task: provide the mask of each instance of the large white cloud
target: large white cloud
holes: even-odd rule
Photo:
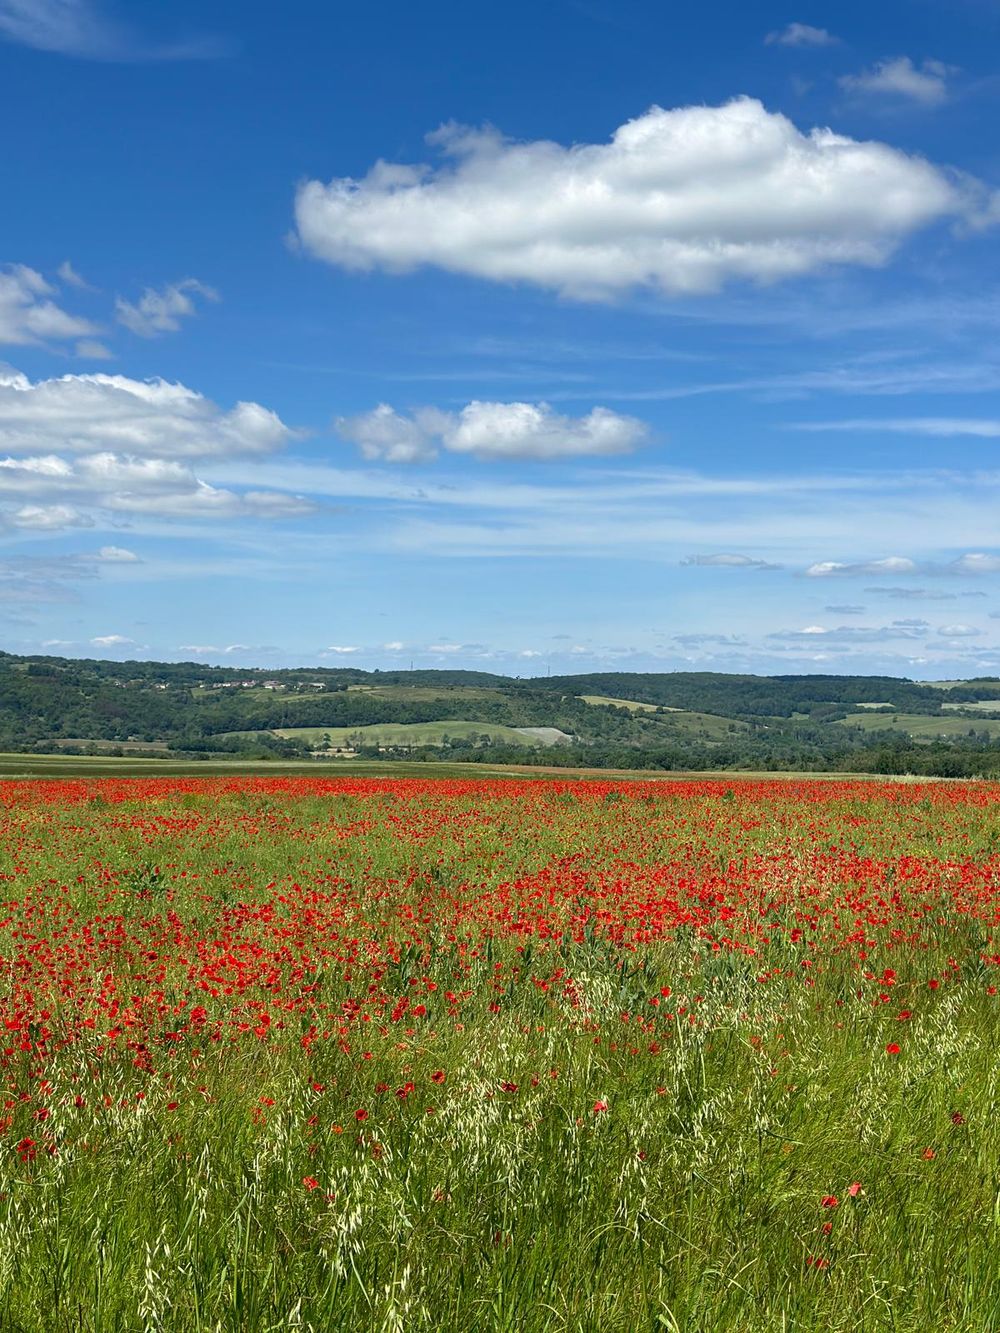
[[[882,143],[857,141],[822,128],[803,133],[785,116],[769,112],[758,100],[742,97],[717,107],[654,108],[617,129],[609,143],[565,146],[548,141],[512,142],[491,129],[478,131],[450,124],[428,138],[450,161],[437,167],[378,162],[364,178],[305,182],[296,197],[297,235],[307,252],[348,269],[406,271],[423,264],[500,281],[528,281],[579,299],[605,298],[644,285],[672,294],[713,291],[732,278],[771,281],[806,274],[830,264],[880,265],[908,234],[941,218],[980,216],[990,210],[984,187]]]
[[[597,406],[581,418],[558,414],[546,403],[472,401],[457,413],[425,408],[407,417],[384,403],[368,413],[339,418],[335,424],[340,436],[358,445],[365,458],[395,463],[422,462],[434,457],[439,446],[453,453],[472,455],[483,460],[536,459],[615,455],[631,451],[647,437],[647,428],[640,420]]]
[[[237,491],[210,485],[196,475],[191,462],[270,455],[294,436],[277,415],[256,403],[239,403],[228,412],[184,385],[103,375],[72,375],[36,382],[12,370],[0,369],[0,526],[52,530],[93,524],[95,510],[109,514],[207,518],[293,516],[315,507],[295,495],[252,489]]]

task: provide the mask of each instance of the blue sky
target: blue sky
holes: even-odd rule
[[[358,6],[174,0],[0,0],[0,101],[6,125],[0,236],[0,642],[10,651],[282,665],[465,666],[522,675],[595,669],[885,672],[927,678],[1000,672],[1000,295],[999,4],[996,0],[676,7],[626,0]]]

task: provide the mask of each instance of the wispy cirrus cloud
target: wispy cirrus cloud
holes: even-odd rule
[[[821,625],[811,625],[795,630],[781,630],[771,632],[765,636],[768,640],[800,645],[806,643],[813,645],[886,643],[901,640],[923,639],[932,630],[928,622],[915,619],[902,619],[880,626],[839,626],[828,628]]]
[[[832,34],[826,29],[799,22],[792,22],[783,28],[770,32],[765,38],[765,44],[799,48],[825,48],[840,45],[840,39]]]
[[[232,44],[216,37],[196,37],[166,42],[152,42],[115,20],[98,0],[0,0],[0,37],[40,51],[92,60],[114,62],[135,62],[212,59],[230,53]]]
[[[769,571],[783,568],[780,564],[738,553],[711,553],[713,554],[694,555],[686,557],[680,561],[681,566]]]
[[[1000,419],[986,418],[920,417],[894,418],[884,419],[867,417],[841,420],[789,423],[788,429],[809,432],[883,432],[946,438],[953,437],[1000,438]]]
[[[950,561],[942,563],[915,560],[908,557],[892,556],[868,561],[854,562],[824,561],[813,563],[805,571],[807,577],[819,578],[866,575],[947,575],[958,576],[1000,573],[1000,556],[990,553],[974,552],[963,554]]]

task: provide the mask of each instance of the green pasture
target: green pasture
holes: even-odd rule
[[[978,734],[988,732],[992,740],[1000,735],[1000,718],[982,717],[963,717],[952,714],[945,716],[933,716],[906,713],[888,714],[855,713],[837,721],[834,725],[857,727],[868,732],[885,730],[916,739],[929,741],[942,737],[958,737],[967,735],[971,729]]]

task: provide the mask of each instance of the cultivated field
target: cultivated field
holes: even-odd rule
[[[214,777],[2,782],[0,949],[4,1100],[0,1117],[0,1328],[15,1330],[675,1330],[978,1330],[1000,1322],[1000,1064],[996,1057],[1000,947],[1000,789],[984,784],[769,781],[607,782]]]
[[[994,739],[1000,736],[1000,718],[987,716],[963,717],[951,712],[944,716],[898,713],[869,713],[852,714],[833,725],[858,727],[867,731],[887,731],[924,740],[932,740],[939,737],[958,737],[966,735],[971,731],[978,734],[987,733]]]

